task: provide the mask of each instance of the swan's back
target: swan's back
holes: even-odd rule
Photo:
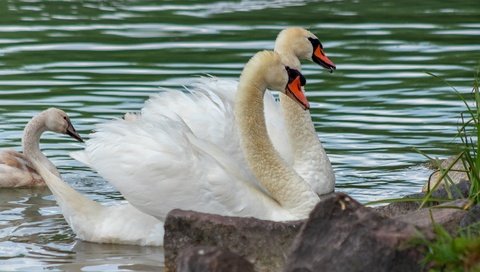
[[[236,131],[233,127],[235,124],[232,111],[235,104],[235,96],[237,92],[238,85],[238,81],[234,80],[222,79],[214,77],[198,78],[191,86],[189,91],[180,95],[177,90],[161,93],[153,97],[146,102],[141,114],[142,118],[154,123],[159,115],[173,117],[177,115],[181,117],[197,136],[203,139],[210,139],[213,143],[225,144],[225,140],[233,137],[227,134]],[[275,148],[287,163],[293,163],[293,152],[290,144],[285,136],[286,126],[283,115],[282,109],[270,90],[264,96],[265,117],[269,136]],[[227,150],[230,152],[237,152],[241,151],[238,145],[232,150]],[[215,109],[211,106],[215,105]]]
[[[2,150],[0,153],[0,188],[2,187],[6,188],[30,186],[46,186],[43,180],[33,168],[31,162],[22,154],[13,150]]]
[[[198,137],[207,140],[227,146],[225,139],[238,136],[228,134],[235,134],[233,113],[232,110],[233,104],[228,100],[212,91],[212,86],[218,86],[218,80],[214,78],[206,78],[204,81],[200,80],[185,91],[171,90],[167,90],[154,96],[146,102],[141,114],[143,121],[151,123],[161,123],[165,121],[160,116],[166,117],[174,121],[180,121]],[[222,81],[226,85],[234,86],[232,81]]]

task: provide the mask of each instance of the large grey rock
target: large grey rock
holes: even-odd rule
[[[177,257],[182,250],[191,246],[218,246],[229,250],[244,257],[255,266],[255,271],[280,271],[285,262],[285,257],[292,242],[299,230],[303,222],[301,221],[289,222],[276,222],[261,220],[253,218],[227,217],[190,211],[184,211],[176,209],[170,212],[167,217],[165,224],[165,233],[164,242],[166,271],[176,271],[175,265]]]
[[[441,208],[416,210],[407,214],[403,213],[395,218],[388,218],[377,213],[372,209],[363,206],[345,194],[337,193],[323,199],[311,214],[307,224],[302,228],[302,232],[295,238],[304,222],[278,222],[266,221],[253,218],[226,217],[189,211],[175,210],[168,215],[165,225],[165,261],[166,271],[176,271],[176,263],[191,264],[185,267],[205,267],[223,258],[233,256],[219,254],[218,249],[212,249],[215,254],[200,258],[191,251],[187,257],[177,258],[183,250],[192,246],[219,246],[243,257],[254,265],[255,271],[279,271],[284,267],[289,249],[295,239],[289,259],[286,271],[416,271],[420,269],[418,261],[422,258],[418,248],[407,248],[408,241],[421,232],[428,238],[432,237],[431,229],[430,210],[436,223],[442,224],[450,231],[455,229],[461,218],[465,217],[466,212],[459,209],[445,209]],[[463,206],[464,200],[444,204],[450,206]],[[435,197],[441,197],[443,193],[439,191]],[[462,194],[468,187],[462,188]],[[211,270],[221,266],[216,265]]]
[[[365,207],[344,193],[338,193],[333,196],[319,203],[312,212],[309,219],[303,226],[293,245],[284,270],[289,272],[328,271],[418,271],[422,270],[419,264],[421,257],[418,247],[408,247],[408,242],[419,234],[420,229],[410,224],[384,217]]]
[[[176,262],[176,268],[178,272],[250,272],[254,272],[253,265],[240,256],[226,249],[215,247],[197,246],[199,247],[189,247],[181,251]]]

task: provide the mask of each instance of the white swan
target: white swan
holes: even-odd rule
[[[37,118],[32,119],[24,129],[22,140],[22,147],[24,153],[17,152],[13,150],[2,150],[0,153],[0,188],[24,187],[31,186],[35,187],[46,185],[42,178],[33,167],[29,154],[34,154],[38,150],[40,135],[46,130],[50,128],[39,119],[47,113],[43,113]],[[56,176],[60,177],[60,175],[56,168],[45,156],[41,157],[43,165],[52,173]],[[78,140],[80,139],[72,127],[65,127],[66,130],[62,133],[66,133]]]
[[[280,154],[297,172],[304,180],[308,182],[319,195],[327,194],[334,190],[335,182],[335,176],[329,159],[316,133],[309,111],[305,111],[296,102],[280,93],[280,104],[276,102],[271,92],[266,92],[264,101],[268,132],[275,147]],[[336,68],[332,61],[324,54],[323,47],[318,38],[311,32],[299,27],[289,27],[280,32],[275,42],[275,51],[282,56],[283,63],[297,70],[301,69],[300,59],[312,61],[332,71]],[[212,133],[204,129],[214,127],[209,124],[211,118],[200,115],[193,114],[187,109],[195,105],[186,106],[184,111],[179,113],[170,111],[176,104],[174,99],[166,101],[162,95],[150,99],[143,109],[141,114],[125,113],[124,120],[135,120],[139,118],[144,118],[150,122],[156,122],[156,117],[164,115],[171,117],[175,114],[179,114],[196,134],[203,139],[208,139],[212,137]],[[211,90],[227,102],[233,104],[238,83],[234,81],[207,78],[199,81],[196,85],[196,89]],[[72,156],[85,164],[90,165],[87,158],[80,153],[73,153]],[[287,137],[283,134],[287,130]]]
[[[334,190],[335,182],[335,175],[329,159],[318,137],[309,111],[304,110],[294,101],[280,94],[280,102],[284,115],[289,142],[293,152],[293,167],[301,177],[305,179],[319,195],[327,194]],[[283,62],[287,65],[300,71],[301,67],[299,59],[311,60],[332,72],[336,67],[330,59],[324,53],[323,46],[315,35],[305,29],[298,27],[291,27],[280,32],[276,40],[275,49],[282,57]]]
[[[30,121],[25,128],[24,137],[24,155],[30,159],[32,167],[36,170],[54,195],[66,220],[79,239],[93,242],[130,244],[159,246],[163,244],[163,223],[151,216],[144,214],[128,204],[113,206],[104,206],[83,196],[61,180],[55,167],[44,155],[39,148],[39,140],[42,133],[47,130],[70,135],[77,140],[82,141],[81,137],[77,134],[68,117],[63,111],[55,108],[51,108],[39,114]]]
[[[152,120],[143,117],[132,120],[115,120],[99,125],[87,143],[84,156],[95,169],[118,189],[130,203],[140,210],[161,220],[174,208],[187,209],[225,215],[248,216],[273,220],[293,220],[307,217],[309,212],[319,200],[318,196],[302,178],[280,157],[273,147],[267,133],[263,111],[263,100],[265,89],[270,88],[284,92],[287,84],[296,85],[299,90],[295,97],[307,107],[307,101],[301,90],[298,71],[290,70],[291,80],[278,54],[271,52],[260,52],[247,63],[241,75],[234,110],[231,105],[213,92],[202,90],[186,93],[175,91],[161,93],[155,99],[162,99],[164,107],[169,109],[172,113],[159,116]],[[181,117],[184,111],[189,116],[198,116],[197,121],[205,126],[199,133],[189,126],[195,124],[195,120],[185,120]],[[238,142],[241,137],[241,149]]]

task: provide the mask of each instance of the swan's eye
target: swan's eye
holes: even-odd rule
[[[319,49],[323,49],[323,46],[319,40],[315,38],[310,37],[308,38],[312,45],[314,49],[314,51],[317,46],[321,48]]]

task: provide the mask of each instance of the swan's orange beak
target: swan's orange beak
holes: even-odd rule
[[[310,107],[309,103],[303,91],[302,90],[302,75],[299,74],[292,80],[287,84],[286,90],[285,94],[292,99],[299,103],[301,107],[305,110],[309,109]]]
[[[335,64],[326,56],[323,50],[320,46],[321,45],[317,45],[314,49],[314,51],[312,57],[313,61],[325,68],[330,70],[330,73],[332,73],[336,68]]]

